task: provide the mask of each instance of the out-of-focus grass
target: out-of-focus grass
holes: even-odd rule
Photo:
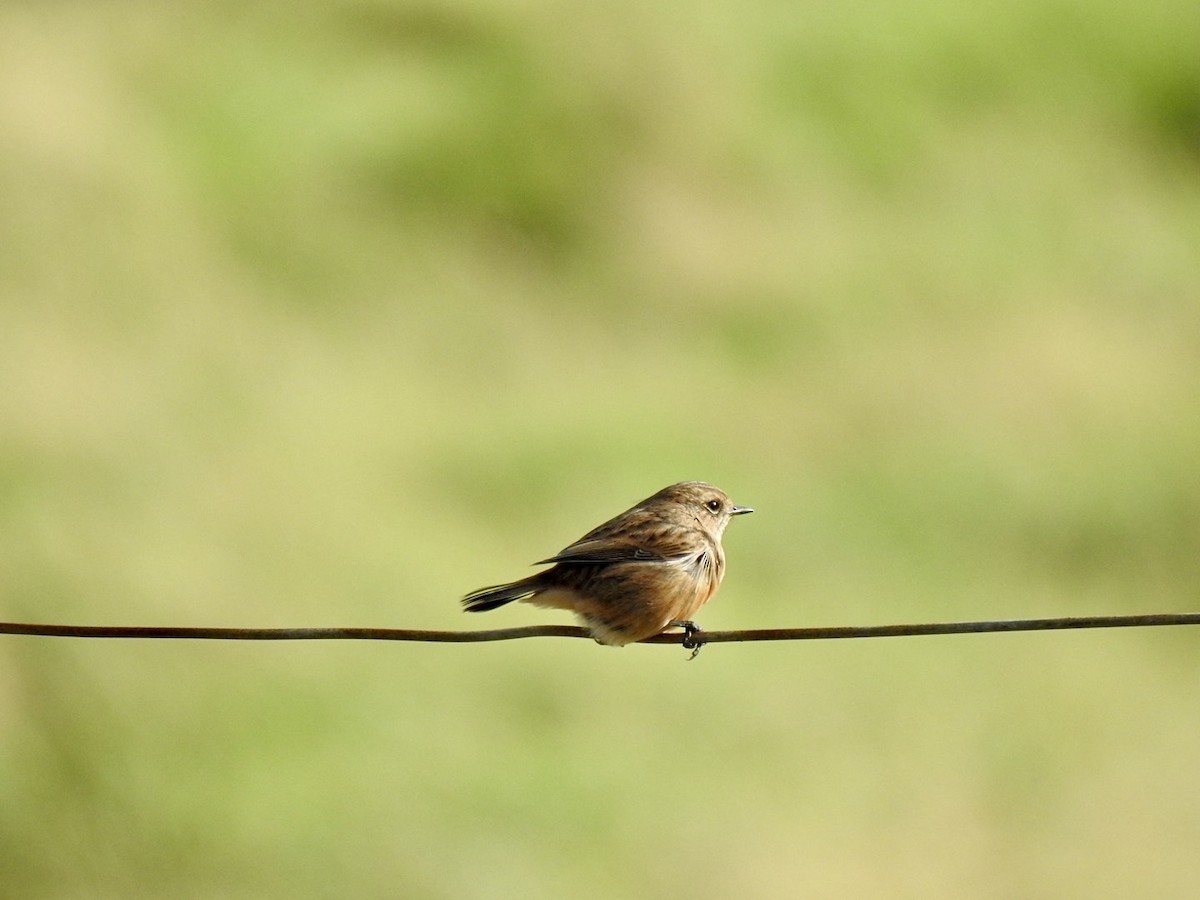
[[[1194,609],[1200,577],[1200,21],[1189,3],[945,4],[716,8],[364,2],[230,5],[201,11],[130,1],[5,7],[0,23],[0,619],[78,622],[469,627],[454,600],[469,588],[509,577],[665,482],[706,477],[760,511],[730,528],[727,587],[701,620],[716,628]],[[10,638],[0,641],[0,869],[12,896],[575,896],[1186,897],[1197,879],[1195,635],[1154,631],[710,648],[690,666],[674,651],[547,641],[470,647],[104,643]],[[506,608],[486,624],[546,621],[544,612]]]

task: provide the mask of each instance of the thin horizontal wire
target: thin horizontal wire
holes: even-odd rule
[[[337,628],[251,628],[148,626],[88,626],[0,622],[0,634],[88,638],[237,640],[248,641],[329,640],[364,640],[461,643],[498,641],[540,637],[591,638],[590,633],[582,627],[566,625],[542,625],[478,631],[439,631],[359,627]],[[711,643],[818,640],[953,634],[1184,625],[1200,625],[1200,613],[1180,613],[911,624],[713,631],[696,630],[688,647]],[[687,634],[670,632],[649,637],[639,643],[682,644],[689,638]]]

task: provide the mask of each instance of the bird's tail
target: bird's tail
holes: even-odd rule
[[[461,601],[465,610],[469,612],[480,612],[492,610],[511,602],[526,599],[534,595],[542,587],[537,574],[511,583],[477,589],[464,597]]]

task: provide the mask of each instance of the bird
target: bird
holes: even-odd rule
[[[599,644],[618,646],[648,638],[673,626],[685,629],[684,645],[697,653],[701,643],[693,638],[700,630],[691,618],[718,591],[726,568],[721,536],[732,517],[754,512],[752,508],[734,505],[724,491],[703,481],[688,481],[670,485],[602,524],[551,557],[534,564],[553,567],[510,583],[480,588],[466,595],[461,602],[467,612],[489,611],[514,601],[571,611]]]

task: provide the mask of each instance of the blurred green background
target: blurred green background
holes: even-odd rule
[[[452,629],[568,620],[521,606],[467,619],[456,603],[466,590],[529,573],[529,565],[668,482],[705,478],[759,511],[729,528],[726,587],[700,620],[712,629],[1196,610],[1200,579],[1200,9],[1193,0],[742,4],[490,2],[63,2],[0,6],[0,619],[72,623],[258,626],[359,625]],[[0,893],[13,897],[1192,897],[1200,874],[1200,662],[1195,631],[1160,629],[711,647],[690,665],[681,649],[551,640],[482,645],[244,644],[0,638]]]

